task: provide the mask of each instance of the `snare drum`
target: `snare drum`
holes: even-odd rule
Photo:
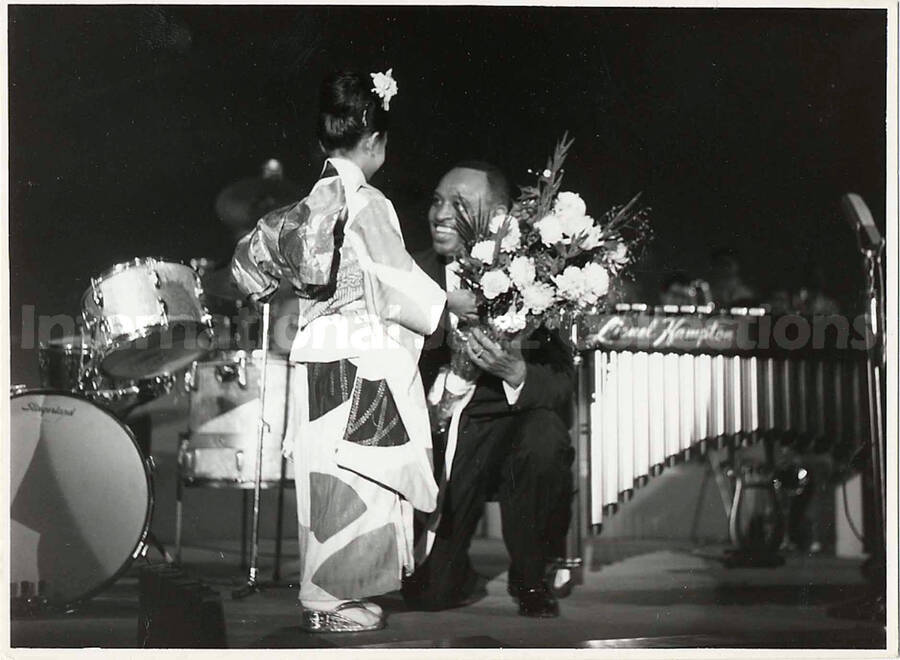
[[[83,316],[97,354],[100,369],[114,379],[135,380],[179,371],[209,351],[212,345],[212,320],[201,302],[202,288],[199,276],[190,266],[150,258],[141,258],[118,264],[92,280],[82,299]]]
[[[185,388],[190,393],[189,432],[183,436],[179,456],[181,475],[186,482],[223,487],[252,488],[255,482],[261,381],[261,351],[235,351],[225,353],[218,359],[194,363],[185,375]],[[287,422],[291,367],[288,361],[270,354],[267,367],[265,420],[268,424],[263,441],[262,486],[277,482],[281,473],[281,450]],[[286,477],[293,479],[292,463],[288,462]]]
[[[71,336],[39,343],[39,363],[42,388],[77,392],[89,389],[88,385],[89,377],[88,373],[94,354],[92,347],[84,345],[81,336]]]
[[[149,528],[153,503],[150,470],[130,431],[109,412],[73,394],[40,390],[17,393],[11,397],[10,474],[11,509],[10,550],[11,597],[37,597],[51,606],[65,607],[88,598],[113,583],[142,552]]]

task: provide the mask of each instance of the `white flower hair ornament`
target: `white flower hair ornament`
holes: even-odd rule
[[[371,91],[378,95],[382,100],[382,105],[385,111],[389,111],[390,100],[398,93],[398,87],[397,83],[392,76],[392,68],[383,73],[378,72],[370,74],[374,85]]]

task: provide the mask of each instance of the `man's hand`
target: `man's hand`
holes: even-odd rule
[[[462,321],[469,322],[473,322],[478,320],[477,312],[476,297],[471,291],[460,289],[447,293],[447,305],[448,311],[456,315]]]
[[[472,330],[466,349],[467,353],[474,363],[484,371],[492,374],[500,378],[515,389],[524,382],[526,374],[526,365],[517,339],[511,342],[509,349],[505,349],[487,336],[484,332],[477,328]]]

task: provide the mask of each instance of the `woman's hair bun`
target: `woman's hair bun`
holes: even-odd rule
[[[383,109],[379,98],[372,90],[371,78],[355,72],[336,72],[323,81],[320,91],[320,108],[318,124],[318,138],[327,153],[337,150],[352,149],[365,136],[376,132],[385,133],[388,127],[388,112]]]

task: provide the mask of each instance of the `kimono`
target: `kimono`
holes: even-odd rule
[[[413,572],[413,509],[427,512],[435,509],[437,490],[432,471],[431,434],[423,387],[417,364],[424,338],[436,329],[447,300],[444,291],[423,272],[406,251],[396,213],[382,193],[366,184],[362,171],[349,160],[329,158],[319,181],[303,201],[267,214],[238,245],[232,263],[232,276],[239,288],[254,300],[271,295],[286,278],[299,296],[299,328],[289,356],[293,366],[283,451],[294,460],[301,562],[301,601],[363,598],[399,589],[403,575]]]

